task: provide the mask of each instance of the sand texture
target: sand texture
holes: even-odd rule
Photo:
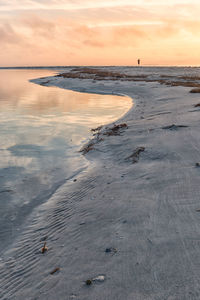
[[[122,119],[113,124],[97,129],[94,133],[91,149],[82,153],[91,163],[90,169],[79,176],[76,182],[69,182],[61,186],[50,199],[36,211],[33,219],[15,245],[0,261],[1,269],[0,279],[1,299],[62,300],[67,299],[88,300],[179,300],[200,299],[200,163],[200,134],[199,125],[200,109],[196,104],[200,102],[198,94],[189,92],[191,87],[161,85],[158,81],[146,82],[136,82],[128,80],[102,80],[71,78],[58,77],[35,80],[37,83],[56,86],[85,92],[126,94],[134,100],[134,106]],[[43,246],[49,249],[42,252]]]

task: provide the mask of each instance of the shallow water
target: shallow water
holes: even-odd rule
[[[44,87],[29,82],[30,79],[52,75],[56,72],[44,70],[0,70],[0,132],[1,136],[0,143],[0,237],[1,242],[0,250],[4,248],[14,238],[16,231],[24,221],[25,217],[32,211],[34,207],[46,201],[58,187],[68,180],[72,179],[78,173],[87,168],[89,163],[78,151],[82,145],[90,136],[90,129],[97,126],[116,120],[129,110],[132,104],[131,99],[112,95],[99,95],[74,92],[53,87]]]

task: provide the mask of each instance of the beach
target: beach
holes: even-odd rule
[[[80,75],[55,76],[32,80],[38,84],[68,89],[81,92],[126,95],[133,99],[133,106],[127,114],[113,124],[103,126],[94,131],[94,138],[83,147],[83,154],[90,163],[90,167],[78,175],[75,181],[66,182],[50,197],[49,201],[38,207],[35,211],[31,223],[28,221],[23,233],[16,242],[13,248],[7,251],[0,261],[1,269],[0,281],[2,299],[37,299],[118,300],[177,300],[200,299],[200,293],[200,213],[199,188],[200,170],[200,154],[199,107],[194,106],[200,102],[199,93],[190,93],[191,89],[199,87],[198,70],[162,70],[150,70],[145,73],[143,68],[135,70],[119,68],[116,72],[115,67],[108,69],[118,75],[100,73],[75,69],[66,72]],[[40,252],[45,242],[48,250]],[[105,68],[98,68],[101,72],[105,72]]]

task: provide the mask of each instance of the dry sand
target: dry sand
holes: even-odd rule
[[[85,300],[179,300],[200,299],[200,168],[196,163],[200,162],[200,138],[199,121],[200,111],[199,107],[194,107],[200,100],[198,94],[189,94],[191,88],[161,85],[157,82],[142,82],[102,80],[85,79],[56,77],[48,79],[48,84],[85,92],[126,94],[134,100],[134,106],[117,124],[125,123],[128,127],[123,126],[117,130],[117,134],[107,134],[110,129],[102,127],[93,139],[94,145],[84,156],[92,162],[90,170],[81,174],[75,182],[69,182],[62,186],[51,198],[49,202],[41,206],[35,214],[35,217],[13,249],[5,255],[1,262],[1,279],[2,299],[23,299],[62,300],[66,299]],[[49,250],[40,253],[45,241]],[[43,83],[46,79],[39,79],[36,83]],[[38,220],[38,215],[43,218]]]

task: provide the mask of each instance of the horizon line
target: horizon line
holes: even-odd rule
[[[144,67],[200,67],[200,65],[174,65],[150,64],[142,64],[139,66],[135,64],[136,65],[56,65],[42,66],[44,65],[39,66],[35,65],[37,66],[0,66],[0,69],[31,69],[48,68],[64,68],[83,67],[135,67],[139,68]]]

